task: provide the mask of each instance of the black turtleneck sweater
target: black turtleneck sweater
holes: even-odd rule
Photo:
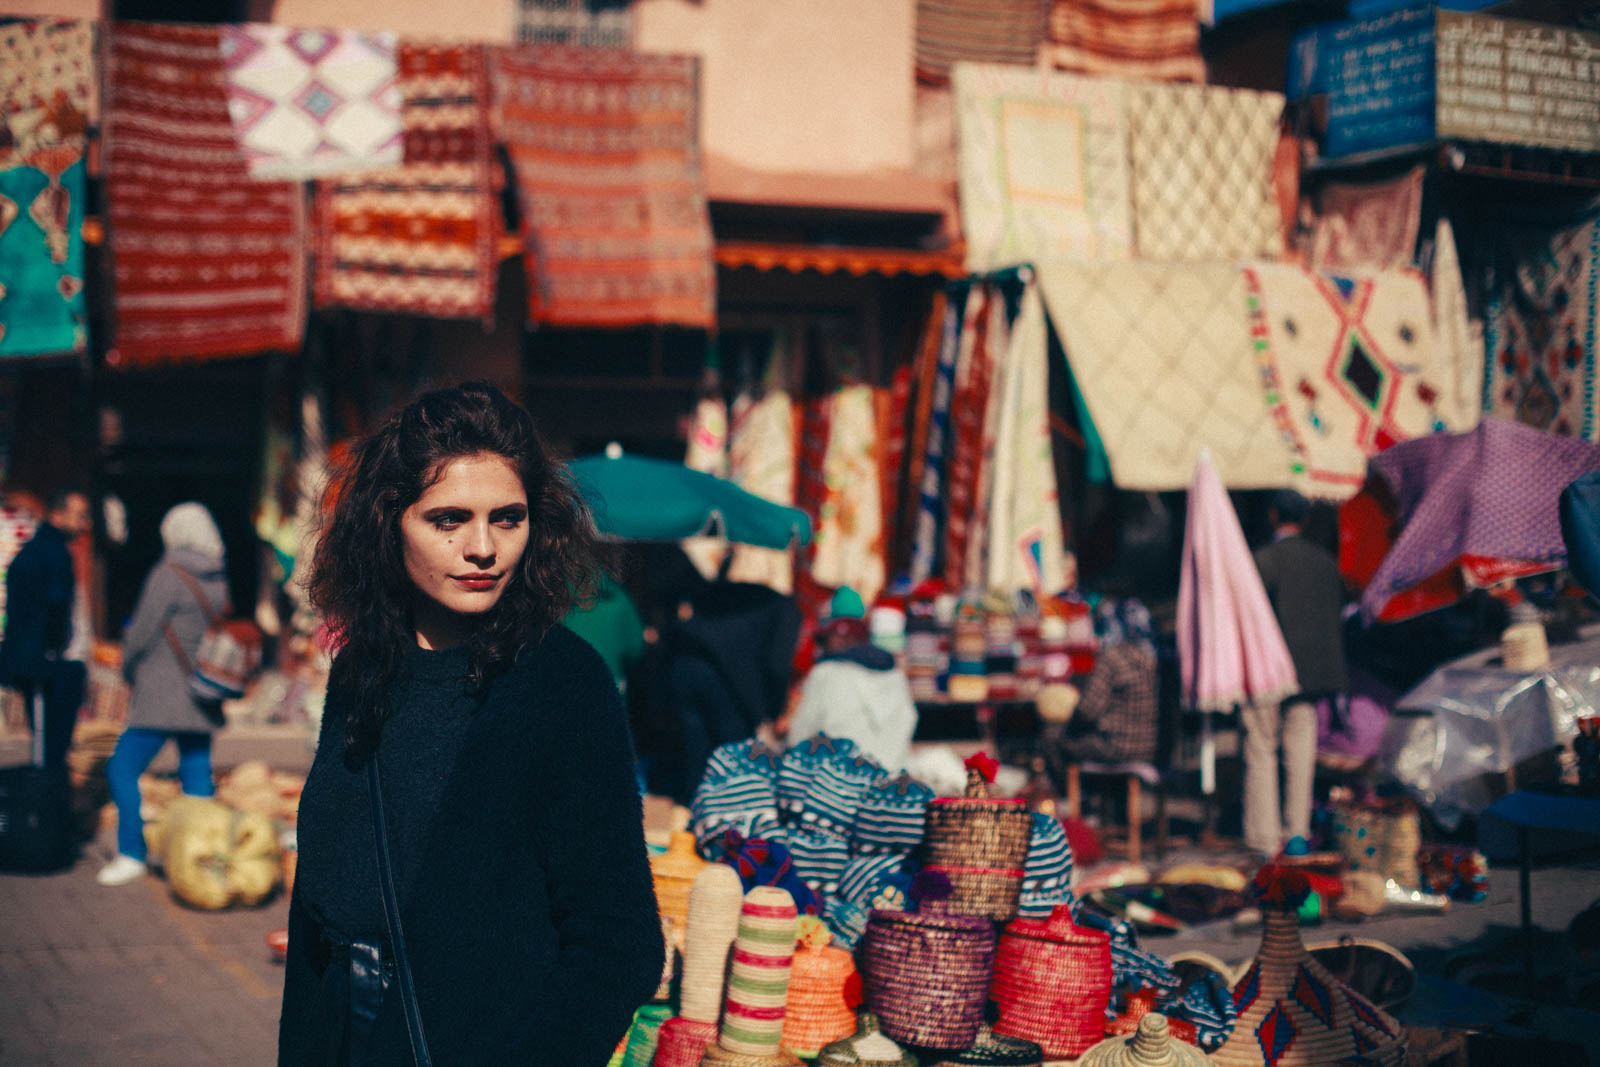
[[[402,918],[423,1023],[434,1063],[445,1065],[498,1063],[598,1067],[606,1062],[637,1007],[651,997],[661,973],[663,946],[646,855],[628,728],[616,687],[599,655],[568,630],[557,626],[476,697],[465,690],[465,651],[410,654],[394,690],[379,753]],[[351,703],[336,662],[325,710],[322,740],[303,794],[299,817],[300,863],[290,911],[290,937],[279,1039],[280,1065],[320,1063],[342,1022],[341,1005],[328,1004],[326,938],[386,940],[364,769],[347,765],[342,744],[344,718]],[[410,1051],[399,997],[387,996],[376,1023],[372,1063],[409,1063]]]

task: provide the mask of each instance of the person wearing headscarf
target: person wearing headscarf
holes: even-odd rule
[[[1153,624],[1148,608],[1136,598],[1102,600],[1096,610],[1096,625],[1101,647],[1069,721],[1048,725],[1040,741],[1052,778],[1062,784],[1068,764],[1086,762],[1150,762],[1156,757],[1159,732],[1158,673]]]
[[[164,552],[147,576],[123,640],[123,673],[131,686],[127,725],[105,770],[118,813],[118,854],[96,876],[101,885],[116,886],[138,881],[147,871],[139,778],[169,739],[177,745],[181,788],[186,795],[208,797],[214,794],[211,760],[212,734],[221,724],[194,699],[188,683],[210,617],[228,615],[224,546],[211,513],[200,503],[186,502],[169,509],[159,526]]]

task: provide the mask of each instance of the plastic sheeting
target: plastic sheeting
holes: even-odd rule
[[[1552,647],[1550,665],[1537,673],[1516,672],[1501,668],[1499,647],[1482,650],[1438,668],[1401,700],[1385,734],[1381,757],[1385,770],[1411,790],[1447,830],[1456,828],[1464,815],[1481,813],[1504,792],[1504,783],[1495,777],[1513,769],[1519,762],[1571,744],[1579,716],[1594,716],[1600,706],[1600,626],[1586,627],[1579,641]]]

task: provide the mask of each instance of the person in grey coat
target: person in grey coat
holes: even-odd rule
[[[227,600],[223,543],[211,513],[199,503],[186,502],[169,509],[159,528],[165,550],[144,583],[123,642],[123,673],[131,685],[127,725],[105,770],[118,813],[118,855],[97,874],[100,885],[115,886],[137,881],[147,871],[138,779],[170,738],[179,751],[179,776],[184,794],[209,798],[214,792],[210,754],[212,733],[219,725],[191,695],[188,680],[210,615],[225,616]]]

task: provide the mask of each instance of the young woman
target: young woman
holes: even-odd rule
[[[119,886],[139,880],[147,871],[139,778],[170,738],[179,752],[179,776],[184,794],[209,798],[214,792],[210,754],[213,731],[221,724],[201,709],[191,695],[188,682],[210,616],[224,614],[227,596],[223,542],[210,512],[200,503],[186,502],[169,509],[159,526],[164,552],[147,577],[124,637],[122,669],[131,686],[127,725],[106,768],[108,784],[118,810],[118,854],[96,875],[100,885]]]
[[[597,653],[557,623],[593,582],[592,525],[564,470],[545,452],[529,416],[489,384],[473,383],[424,395],[357,447],[338,480],[309,581],[314,601],[343,640],[332,669],[319,747],[301,801],[279,1052],[280,1065],[412,1063],[416,1050],[405,1018],[383,900],[367,763],[376,760],[404,944],[427,1052],[435,1064],[526,1063],[600,1067],[659,980],[664,951],[645,851],[630,741],[617,690]]]

